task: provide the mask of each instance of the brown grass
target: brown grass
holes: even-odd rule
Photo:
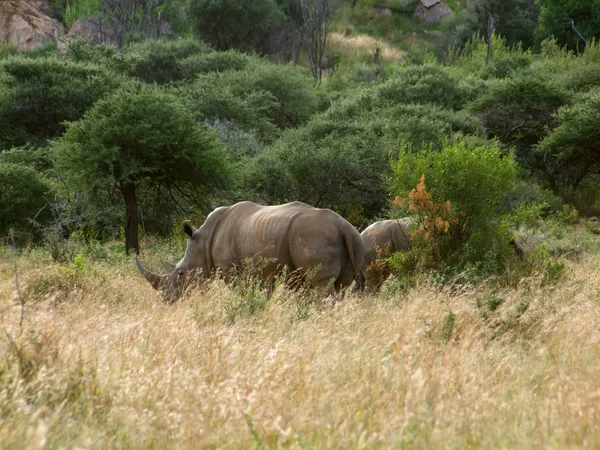
[[[341,52],[346,55],[350,54],[354,55],[359,54],[374,54],[376,48],[379,48],[381,57],[384,61],[393,62],[402,60],[407,53],[391,46],[386,42],[367,35],[345,36],[341,33],[331,32],[328,36],[328,46],[333,49]]]
[[[303,299],[280,288],[261,312],[249,317],[234,314],[245,292],[232,291],[217,281],[174,306],[166,306],[130,264],[91,264],[84,269],[60,268],[41,257],[21,260],[27,302],[23,335],[18,339],[19,312],[10,264],[0,265],[0,299],[2,334],[0,345],[0,448],[362,448],[599,448],[600,442],[600,255],[585,254],[576,262],[566,262],[571,273],[556,287],[543,287],[539,275],[522,280],[517,288],[501,289],[484,285],[471,289],[434,289],[423,283],[403,294],[361,298],[351,295],[334,307],[314,304],[302,320]],[[12,347],[4,331],[17,339]]]

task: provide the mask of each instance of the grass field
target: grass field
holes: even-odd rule
[[[395,293],[388,288],[377,296],[348,296],[334,307],[316,300],[314,296],[289,293],[280,287],[268,302],[252,285],[231,290],[217,280],[175,305],[162,304],[158,296],[124,256],[103,259],[79,258],[67,266],[54,263],[43,251],[35,251],[18,259],[21,288],[25,301],[22,329],[19,325],[21,312],[9,253],[0,268],[0,447],[13,449],[60,448],[396,448],[424,449],[439,448],[600,448],[600,253],[588,249],[560,257],[566,271],[551,283],[543,270],[531,270],[527,276],[492,280],[469,286],[450,284],[436,287],[422,278],[413,288]],[[597,246],[597,235],[585,238]]]

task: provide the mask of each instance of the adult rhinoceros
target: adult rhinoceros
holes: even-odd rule
[[[176,266],[166,263],[167,275],[159,275],[152,273],[136,260],[139,269],[154,288],[160,291],[165,299],[172,300],[180,297],[186,281],[192,274],[207,277],[217,271],[228,281],[248,258],[263,258],[259,273],[260,278],[266,281],[271,280],[287,266],[288,271],[304,276],[310,272],[309,280],[313,287],[328,287],[328,293],[338,292],[356,280],[358,289],[362,288],[363,280],[361,271],[364,255],[361,239],[357,230],[342,217],[328,209],[318,209],[300,202],[294,202],[277,206],[263,206],[246,201],[226,207],[220,207],[214,210],[198,230],[188,221],[183,222],[183,230],[189,237],[184,257]]]
[[[397,220],[386,220],[375,222],[365,229],[361,234],[365,255],[363,266],[363,273],[365,280],[365,286],[370,290],[376,290],[391,273],[386,264],[378,264],[377,261],[390,256],[393,252],[404,251],[410,249],[410,229],[417,222],[408,218]]]

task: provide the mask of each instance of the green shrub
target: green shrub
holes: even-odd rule
[[[533,181],[520,179],[516,182],[508,192],[506,192],[503,198],[503,206],[506,211],[510,211],[522,204],[543,204],[548,206],[544,210],[544,215],[559,211],[562,207],[562,199],[554,194],[548,189],[544,189],[537,183]]]
[[[447,137],[459,132],[463,134],[483,138],[484,130],[479,120],[467,111],[452,111],[431,105],[399,105],[380,112],[388,120],[384,127],[386,142],[397,145],[401,143],[412,145],[414,149],[430,146],[434,148],[440,148]]]
[[[531,228],[535,227],[538,222],[541,218],[545,209],[547,209],[548,205],[549,204],[532,202],[530,203],[523,203],[516,206],[512,212],[509,219],[513,226],[517,227],[526,227]]]
[[[101,11],[101,6],[98,0],[66,0],[65,8],[63,18],[66,28],[70,29],[75,22],[80,19],[96,15]]]
[[[52,200],[52,185],[45,179],[32,167],[11,163],[0,162],[0,236],[6,236],[11,227],[18,232],[32,232],[34,228],[31,222],[37,215],[37,220],[42,221],[46,213],[38,217],[38,213],[43,213],[42,208],[46,205],[47,201]]]
[[[84,63],[97,64],[120,74],[128,74],[133,71],[136,60],[133,55],[126,51],[122,51],[112,44],[90,44],[87,38],[79,37],[68,39],[65,51],[64,57],[69,60],[80,63]]]
[[[564,188],[569,187],[574,191],[578,190],[582,182],[600,170],[600,122],[598,118],[600,114],[600,88],[595,88],[588,93],[571,106],[565,106],[559,109],[555,117],[558,124],[539,144],[540,154],[554,162],[552,169],[558,185]]]
[[[380,85],[377,90],[378,97],[384,101],[396,103],[408,103],[433,104],[450,109],[460,109],[471,97],[473,93],[469,87],[461,81],[461,79],[450,71],[437,64],[429,64],[420,66],[412,65],[406,67],[389,80]]]
[[[557,109],[570,101],[570,94],[558,85],[547,81],[536,75],[524,75],[517,78],[509,78],[491,82],[488,91],[474,102],[470,107],[482,120],[490,136],[497,136],[504,145],[515,147],[517,160],[532,173],[539,175],[546,183],[553,185],[555,181],[552,173],[552,169],[543,155],[531,149],[546,135],[548,127],[555,123],[554,114]]]
[[[266,120],[281,129],[298,126],[304,122],[317,110],[317,96],[312,79],[305,70],[291,65],[276,65],[261,59],[251,61],[244,70],[230,70],[199,75],[193,86],[188,92],[189,96],[188,101],[191,109],[198,112],[207,119],[226,119],[235,122],[241,121],[242,128],[259,130],[266,138],[270,131],[263,121]]]
[[[422,247],[429,248],[431,253],[431,266],[439,265],[442,261],[447,264],[483,261],[488,251],[496,249],[501,257],[506,247],[507,238],[505,228],[500,220],[503,213],[502,198],[515,182],[517,169],[514,158],[502,154],[500,148],[476,146],[458,141],[447,145],[439,151],[427,150],[416,153],[407,148],[402,149],[399,157],[392,165],[391,189],[397,199],[395,203],[418,217],[420,224],[415,239],[417,252],[422,241]]]
[[[577,0],[539,0],[541,10],[538,24],[535,34],[536,41],[540,42],[549,37],[557,39],[561,46],[566,46],[573,50],[584,51],[584,44],[578,36],[573,31],[569,19],[573,20],[577,29],[582,35],[587,37],[598,36],[600,33],[600,14],[597,1]]]
[[[79,63],[55,57],[29,58],[17,56],[0,61],[0,131],[0,149],[23,145],[28,142],[39,142],[58,137],[65,129],[64,122],[78,120],[99,99],[104,97],[119,87],[125,81],[111,71],[96,65],[85,63]]]
[[[206,43],[193,39],[188,39],[166,40],[147,40],[141,43],[130,45],[126,50],[127,54],[131,57],[134,62],[132,67],[129,73],[143,81],[149,83],[163,84],[184,79],[184,71],[178,62],[194,56],[201,55],[209,52],[210,48]]]
[[[274,144],[273,148],[267,149],[252,161],[245,181],[246,189],[268,204],[299,200],[318,207],[332,208],[346,217],[355,216],[355,225],[360,225],[364,215],[371,217],[380,212],[386,205],[385,187],[380,174],[387,169],[388,160],[375,134],[359,126],[351,127],[338,126],[327,121],[312,121],[310,126],[288,132]],[[359,204],[362,212],[357,213],[356,208]]]
[[[285,22],[285,17],[275,0],[259,0],[249,1],[227,0],[190,0],[188,7],[188,15],[193,25],[193,30],[201,39],[205,40],[219,50],[236,49],[247,51],[255,50],[261,51],[267,37],[272,30],[282,27]]]
[[[214,52],[203,54],[193,55],[177,62],[181,69],[181,75],[182,79],[192,80],[199,74],[211,72],[220,72],[228,70],[242,70],[247,66],[250,60],[249,56],[234,50],[220,52]]]

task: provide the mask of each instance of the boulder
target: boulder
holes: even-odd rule
[[[425,23],[438,23],[447,17],[452,15],[453,13],[449,6],[441,0],[419,0],[414,12],[415,16],[420,17]]]
[[[60,26],[59,22],[45,14],[38,8],[43,6],[46,2],[37,2],[22,0],[6,0],[0,2],[0,42],[9,44],[16,47],[20,50],[36,50],[41,48],[48,44],[56,44],[58,40],[60,32]]]

